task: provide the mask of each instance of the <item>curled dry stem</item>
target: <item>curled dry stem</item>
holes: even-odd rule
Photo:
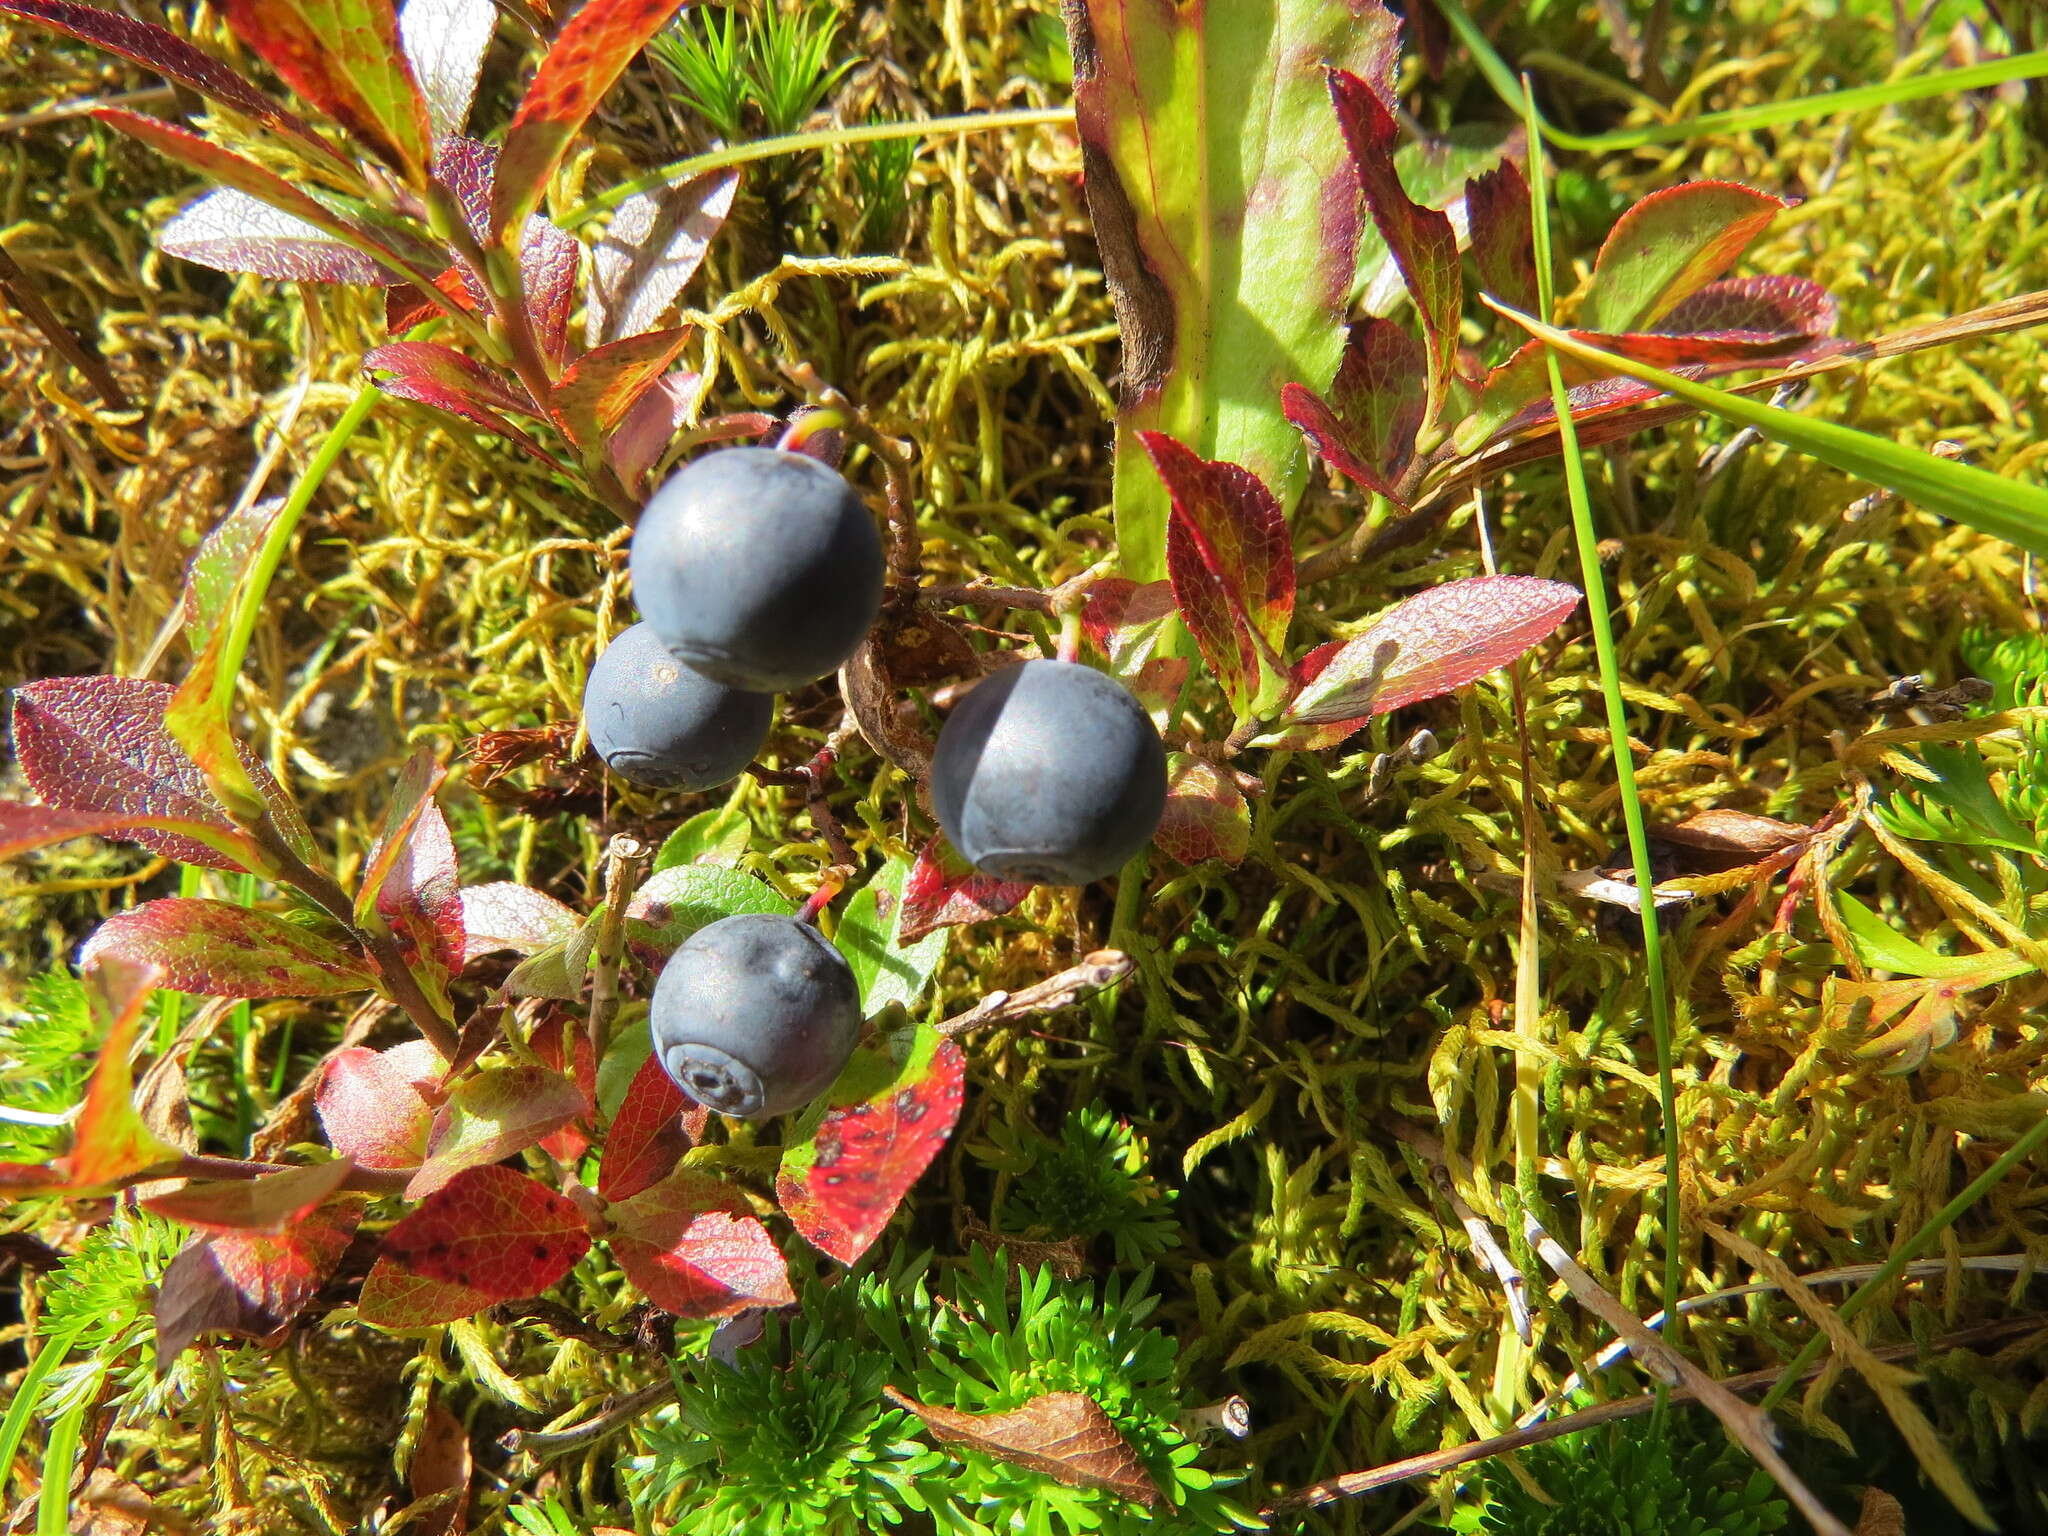
[[[1123,980],[1134,970],[1134,961],[1123,951],[1108,949],[1091,952],[1076,965],[1015,992],[999,991],[990,994],[972,1008],[941,1022],[936,1028],[941,1035],[954,1036],[986,1025],[1057,1011]]]

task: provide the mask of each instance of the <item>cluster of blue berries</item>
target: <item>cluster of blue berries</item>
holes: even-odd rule
[[[845,479],[817,459],[780,449],[741,447],[704,454],[665,482],[648,502],[631,544],[630,567],[642,621],[618,636],[593,665],[582,703],[591,744],[613,773],[650,787],[694,792],[732,780],[755,758],[771,724],[774,694],[835,672],[859,647],[882,607],[886,560],[872,517]],[[930,785],[933,810],[953,846],[982,872],[1007,880],[1078,886],[1111,874],[1151,841],[1166,801],[1165,749],[1147,714],[1116,680],[1076,662],[1035,660],[996,671],[956,706],[937,740]],[[660,972],[649,1006],[655,1052],[672,1079],[702,1105],[735,1116],[767,1116],[801,1107],[827,1088],[850,1058],[863,1021],[857,982],[843,955],[806,920],[747,914],[712,923],[685,940]]]

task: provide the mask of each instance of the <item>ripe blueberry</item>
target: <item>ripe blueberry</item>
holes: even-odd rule
[[[950,842],[972,865],[998,878],[1061,885],[1081,885],[1113,873],[1152,839],[1167,795],[1164,746],[1149,718],[1128,691],[1112,678],[1078,663],[1034,659],[996,672],[977,685],[951,713],[937,741],[930,782],[933,807]]]
[[[631,564],[637,606],[667,647],[690,666],[727,685],[768,693],[797,687],[835,671],[855,651],[880,610],[885,554],[872,517],[844,478],[812,457],[775,449],[741,446],[705,453],[665,481],[648,502],[632,539]]]
[[[706,789],[735,778],[757,754],[770,726],[774,700],[768,694],[738,690],[710,680],[677,661],[644,621],[622,632],[598,658],[589,675],[583,699],[584,718],[593,748],[612,771],[633,782],[653,787],[686,791]]]
[[[862,1024],[858,984],[845,958],[817,929],[791,916],[744,914],[721,919],[695,932],[676,950],[658,976],[649,1006],[654,1051],[678,1086],[704,1106],[732,1116],[769,1116],[802,1107],[829,1087],[851,1055]]]

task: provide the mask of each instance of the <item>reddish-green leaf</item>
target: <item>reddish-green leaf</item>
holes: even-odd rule
[[[589,351],[570,365],[556,384],[550,402],[555,413],[572,440],[585,449],[600,445],[612,434],[643,395],[656,384],[694,334],[693,326],[632,335]]]
[[[338,1265],[368,1204],[364,1196],[342,1196],[310,1212],[288,1229],[275,1234],[248,1231],[199,1236],[185,1246],[168,1266],[159,1285],[154,1308],[158,1371],[164,1372],[181,1351],[203,1333],[220,1333],[246,1339],[266,1339],[278,1334],[297,1317]]]
[[[486,1289],[419,1275],[384,1258],[376,1260],[364,1282],[357,1303],[357,1316],[363,1321],[389,1330],[425,1327],[473,1315],[506,1298]]]
[[[168,817],[141,817],[110,812],[82,810],[0,801],[0,860],[82,836],[116,837],[139,841],[144,831],[152,835],[151,846],[162,852],[161,843],[168,842],[199,848],[199,857],[185,861],[220,868],[241,868],[241,862],[229,850],[246,846],[238,837],[216,833],[208,824]]]
[[[1276,498],[1255,476],[1238,465],[1205,461],[1163,433],[1143,432],[1138,435],[1170,494],[1173,512],[1168,534],[1169,575],[1180,614],[1236,709],[1242,714],[1283,678],[1277,660],[1290,623],[1295,599],[1295,567],[1287,526]]]
[[[490,410],[540,416],[541,411],[518,381],[487,367],[452,347],[433,342],[397,342],[378,347],[364,354],[362,364],[365,370],[427,381],[449,392],[465,395]]]
[[[1208,458],[1242,464],[1274,491],[1284,512],[1298,499],[1309,469],[1293,432],[1271,406],[1281,386],[1298,380],[1320,390],[1335,370],[1358,258],[1360,220],[1341,141],[1331,133],[1322,65],[1339,65],[1392,87],[1399,25],[1380,0],[1313,0],[1163,5],[1157,0],[1074,0],[1064,7],[1074,65],[1074,97],[1090,213],[1123,339],[1115,495],[1119,560],[1126,575],[1142,581],[1164,577],[1169,505],[1134,438],[1141,429],[1162,431]]]
[[[332,936],[274,914],[225,901],[174,897],[155,900],[109,918],[92,934],[81,951],[81,964],[108,957],[155,965],[162,972],[158,985],[183,993],[228,998],[324,997],[372,989],[375,979],[359,955]]]
[[[642,394],[605,445],[611,467],[629,493],[640,497],[647,492],[646,479],[666,454],[702,398],[704,381],[698,372],[680,368],[661,377]],[[713,423],[704,423],[696,435],[698,441],[716,440]],[[762,418],[764,432],[773,418]],[[758,435],[743,430],[731,435]]]
[[[283,498],[270,498],[239,507],[207,534],[188,563],[181,603],[181,618],[199,649],[230,611],[242,581],[285,504]]]
[[[485,1069],[461,1081],[436,1113],[429,1139],[429,1155],[407,1187],[406,1198],[416,1200],[442,1188],[467,1170],[498,1162],[532,1145],[589,1109],[585,1095],[569,1077],[544,1067],[529,1064]]]
[[[627,64],[687,0],[587,0],[560,30],[526,90],[506,136],[494,195],[492,225],[501,232],[518,226],[539,206],[547,185],[580,128]]]
[[[1554,631],[1579,604],[1580,592],[1568,584],[1528,576],[1506,575],[1454,580],[1402,601],[1381,613],[1364,633],[1344,644],[1284,711],[1281,724],[1316,724],[1378,714],[1450,691],[1507,664]]]
[[[1625,212],[1613,227],[1596,258],[1592,282],[1577,319],[1589,331],[1621,333],[1649,330],[1680,301],[1723,273],[1788,203],[1782,199],[1730,181],[1700,180],[1653,192]]]
[[[133,1078],[130,1058],[142,1016],[159,976],[153,967],[107,957],[83,970],[86,992],[100,1041],[97,1060],[75,1127],[72,1151],[57,1161],[71,1193],[109,1191],[142,1171],[183,1156],[146,1126],[133,1103]]]
[[[458,387],[417,372],[384,373],[380,364],[372,361],[374,354],[365,358],[366,367],[380,369],[371,380],[382,392],[453,415],[509,440],[524,453],[559,470],[567,470],[560,460],[543,448],[530,434],[508,421],[499,411],[484,403],[466,387]]]
[[[581,1010],[557,1008],[548,1010],[528,1036],[528,1046],[542,1065],[571,1079],[582,1096],[585,1107],[575,1119],[542,1137],[537,1145],[560,1165],[573,1165],[591,1145],[586,1117],[596,1098],[596,1051]]]
[[[581,919],[561,901],[534,888],[510,882],[495,882],[462,889],[459,896],[464,937],[464,964],[492,951],[509,951],[525,956],[568,941],[581,926]]]
[[[709,245],[729,216],[740,173],[730,167],[663,190],[633,195],[616,208],[604,236],[593,249],[593,266],[586,296],[586,344],[591,347],[656,329],[702,262]]]
[[[392,0],[224,0],[225,19],[239,38],[274,68],[295,91],[345,128],[352,138],[401,172],[414,187],[423,183],[432,155],[432,133],[426,106],[400,43]]]
[[[483,62],[495,32],[498,11],[492,0],[404,0],[397,21],[403,49],[426,105],[434,138],[439,141],[463,131],[476,90]]]
[[[1297,751],[1318,751],[1337,746],[1371,721],[1370,713],[1340,720],[1315,723],[1296,723],[1258,737],[1259,746]],[[1343,650],[1346,642],[1335,640],[1317,646],[1296,661],[1292,669],[1292,676],[1298,692],[1312,683]]]
[[[398,274],[363,251],[314,225],[234,187],[221,187],[190,202],[157,232],[156,245],[167,254],[223,271],[254,274],[275,280],[389,286],[402,280]]]
[[[1412,202],[1401,182],[1393,157],[1400,130],[1391,110],[1376,86],[1346,71],[1334,68],[1329,74],[1329,90],[1348,151],[1374,221],[1400,269],[1420,318],[1426,342],[1427,392],[1425,420],[1435,421],[1440,415],[1456,370],[1457,338],[1463,299],[1462,275],[1456,235],[1447,215]]]
[[[1426,411],[1427,366],[1422,347],[1408,328],[1390,320],[1369,318],[1350,328],[1343,359],[1326,399],[1295,383],[1282,390],[1283,413],[1307,437],[1320,458],[1359,485],[1405,507],[1399,484],[1412,462],[1415,441]]]
[[[165,728],[165,715],[176,691],[171,685],[138,679],[103,677],[38,679],[15,691],[13,719],[15,748],[28,783],[52,808],[135,817],[131,839],[154,851],[182,862],[223,869],[261,869],[266,861],[259,848],[231,822],[200,771]],[[168,823],[191,827],[191,832],[161,830]]]
[[[192,1181],[175,1190],[143,1199],[140,1203],[154,1213],[207,1232],[248,1231],[278,1233],[296,1225],[339,1190],[355,1167],[343,1156],[326,1162],[291,1168],[245,1180]]]
[[[331,155],[310,125],[256,89],[235,70],[163,28],[110,10],[63,0],[0,0],[0,14],[29,20],[118,55],[271,128]]]
[[[597,1190],[605,1200],[626,1200],[665,1177],[683,1154],[703,1132],[709,1112],[681,1092],[655,1055],[650,1054],[633,1077],[607,1130]]]
[[[464,1169],[386,1233],[371,1280],[386,1269],[484,1297],[486,1303],[535,1295],[557,1283],[589,1249],[590,1241],[582,1213],[574,1202],[513,1169],[494,1165]],[[386,1327],[416,1326],[466,1314],[458,1312],[439,1317],[395,1315],[402,1296],[380,1295],[366,1282],[359,1310],[365,1320]]]
[[[702,1172],[678,1170],[660,1183],[606,1209],[608,1247],[628,1278],[657,1306],[687,1319],[725,1317],[752,1307],[783,1307],[795,1301],[783,1256],[770,1234],[731,1187]]]
[[[1154,657],[1166,626],[1177,610],[1170,580],[1141,585],[1124,577],[1108,577],[1089,586],[1085,596],[1082,619],[1084,634],[1110,663],[1112,672],[1126,680]]]
[[[1527,184],[1517,164],[1506,158],[1495,167],[1468,181],[1466,199],[1471,251],[1483,290],[1521,310],[1532,311],[1537,307],[1537,279],[1533,243],[1532,215]]]
[[[922,1023],[891,1038],[889,1050],[861,1047],[821,1102],[801,1118],[783,1155],[777,1179],[777,1198],[804,1240],[843,1263],[851,1264],[874,1242],[919,1176],[943,1147],[959,1114],[963,1098],[964,1057],[954,1042]]]
[[[380,838],[367,855],[355,903],[359,925],[373,912],[395,934],[402,954],[432,1002],[447,1016],[446,981],[463,966],[464,938],[458,871],[452,838],[433,796],[446,774],[425,748],[402,769]]]
[[[426,1095],[436,1076],[431,1063],[438,1060],[424,1042],[410,1042],[381,1053],[358,1045],[338,1051],[323,1067],[315,1099],[316,1112],[332,1147],[360,1166],[376,1169],[414,1168],[424,1162],[435,1108]]]
[[[1032,891],[1032,884],[1006,881],[978,872],[961,857],[942,834],[935,834],[919,853],[906,882],[898,931],[899,942],[911,942],[941,927],[984,921],[1008,913]]]
[[[567,360],[569,348],[569,322],[577,291],[582,252],[580,243],[541,217],[528,219],[520,250],[521,281],[530,323],[542,352],[557,366]]]
[[[1817,339],[1834,331],[1838,305],[1825,288],[1809,279],[1795,276],[1766,275],[1720,280],[1702,286],[1671,309],[1658,323],[1659,332],[1682,334],[1733,334],[1790,339]]]
[[[1242,861],[1249,849],[1251,822],[1246,798],[1230,773],[1207,760],[1177,751],[1168,757],[1168,796],[1155,839],[1157,846],[1181,863],[1192,865],[1213,858],[1234,866]]]

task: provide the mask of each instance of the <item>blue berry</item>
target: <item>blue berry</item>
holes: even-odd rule
[[[632,539],[631,566],[637,607],[672,653],[706,675],[734,687],[772,693],[800,686],[834,672],[856,649],[879,613],[886,570],[882,544],[872,516],[844,478],[812,457],[775,449],[742,446],[705,453],[665,481],[648,502]]]
[[[625,630],[600,655],[590,672],[583,699],[584,718],[593,749],[619,776],[649,787],[685,791],[701,790],[731,781],[756,757],[770,727],[774,701],[768,694],[738,690],[708,679],[675,659],[646,622]]]

